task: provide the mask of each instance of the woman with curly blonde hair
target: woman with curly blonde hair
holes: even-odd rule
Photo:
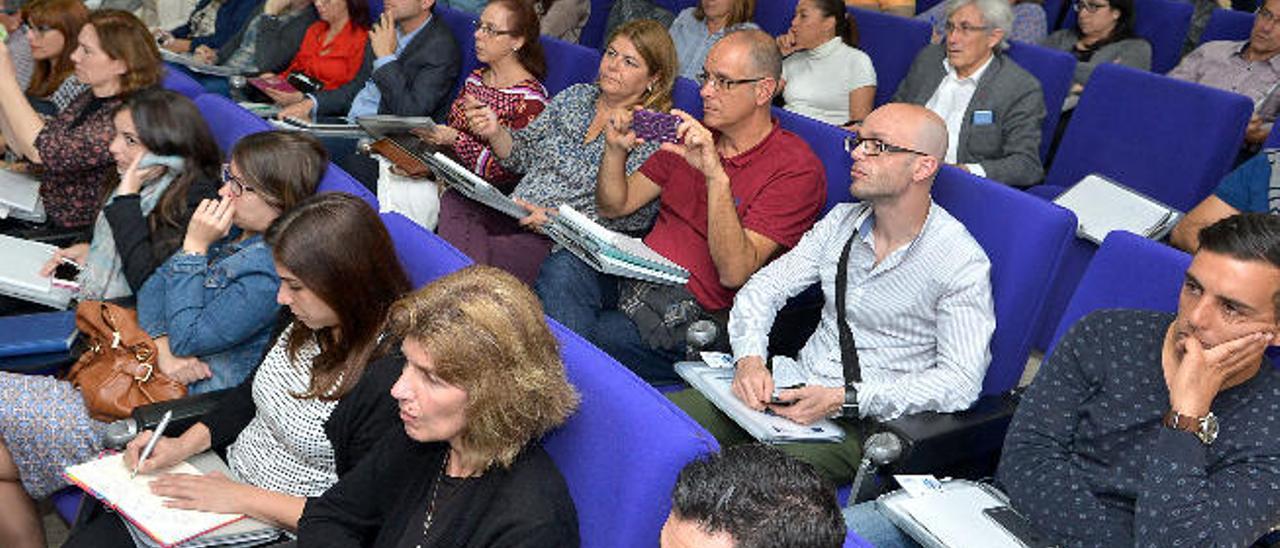
[[[514,276],[493,267],[474,266],[444,277],[395,303],[390,314],[391,331],[401,338],[406,365],[390,393],[398,402],[404,431],[390,434],[348,475],[318,499],[309,500],[299,523],[300,546],[484,546],[575,547],[579,543],[576,511],[563,478],[537,439],[569,418],[579,399],[566,377],[556,341],[547,326],[537,297]]]

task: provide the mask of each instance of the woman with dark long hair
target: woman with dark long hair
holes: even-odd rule
[[[1043,41],[1042,45],[1072,54],[1077,60],[1072,89],[1073,96],[1081,93],[1094,69],[1104,63],[1117,63],[1144,70],[1150,70],[1151,60],[1151,46],[1146,40],[1136,35],[1133,25],[1136,17],[1134,0],[1076,0],[1071,4],[1078,14],[1074,27],[1057,30]]]

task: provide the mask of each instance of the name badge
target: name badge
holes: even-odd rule
[[[994,119],[993,112],[989,110],[979,110],[973,112],[972,121],[972,125],[991,125]]]

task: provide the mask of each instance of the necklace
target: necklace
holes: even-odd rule
[[[446,449],[440,470],[432,489],[423,523],[423,540],[425,541],[429,530],[433,523],[434,515],[436,508],[436,498],[450,459],[450,450]],[[418,544],[416,548],[422,548],[422,544]]]

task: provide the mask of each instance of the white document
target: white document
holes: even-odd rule
[[[912,496],[901,490],[881,496],[878,500],[882,509],[895,524],[925,546],[955,548],[1022,548],[1023,544],[983,513],[984,509],[1005,506],[1009,503],[976,483],[964,480],[944,482],[940,489],[931,489],[918,496]]]
[[[40,183],[37,179],[26,174],[0,169],[0,205],[10,210],[18,210],[30,212],[35,212],[39,204],[39,189]]]
[[[766,443],[809,442],[841,442],[844,438],[844,431],[830,419],[823,419],[810,425],[801,425],[785,418],[753,410],[740,401],[732,392],[733,369],[711,367],[701,362],[680,362],[675,365],[676,372],[713,404],[759,441]]]
[[[56,251],[56,247],[49,244],[0,235],[0,256],[5,257],[0,263],[0,284],[11,286],[16,289],[34,292],[49,292],[52,287],[51,279],[40,275],[40,271]]]
[[[66,471],[67,478],[109,505],[130,522],[151,537],[159,546],[172,546],[244,518],[243,514],[227,514],[168,508],[163,505],[165,499],[152,493],[149,485],[159,474],[181,474],[198,475],[202,473],[194,466],[186,462],[151,474],[141,474],[131,478],[129,468],[123,463],[123,454],[117,453],[88,462],[68,467]]]
[[[1152,239],[1160,239],[1171,230],[1181,216],[1180,212],[1153,199],[1097,174],[1090,174],[1055,199],[1055,203],[1075,213],[1078,221],[1077,233],[1081,237],[1100,244],[1107,234],[1114,230],[1124,230]]]

